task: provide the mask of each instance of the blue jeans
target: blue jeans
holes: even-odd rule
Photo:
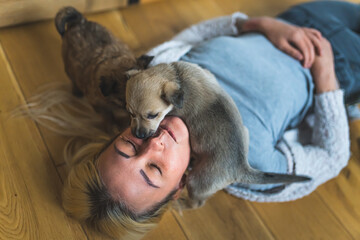
[[[335,66],[336,74],[341,87],[345,93],[345,104],[352,104],[360,102],[360,27],[360,4],[356,4],[347,2],[335,1],[317,1],[315,2],[305,3],[293,7],[278,16],[279,18],[299,26],[318,29],[324,37],[328,39],[332,46],[334,54]]]

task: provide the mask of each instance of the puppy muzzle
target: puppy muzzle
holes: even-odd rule
[[[144,139],[152,136],[155,132],[156,131],[146,129],[146,128],[141,127],[139,128],[132,128],[131,131],[133,135],[140,139]]]

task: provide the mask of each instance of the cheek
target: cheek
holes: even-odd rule
[[[184,171],[187,167],[190,157],[190,146],[186,144],[182,144],[174,147],[174,148],[167,152],[166,157],[167,160],[169,164],[168,166],[170,171],[174,171],[176,172],[180,170]]]

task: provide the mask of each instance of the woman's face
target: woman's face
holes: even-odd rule
[[[166,117],[162,122],[157,133],[150,138],[145,140],[134,137],[129,128],[116,138],[113,142],[99,157],[99,169],[101,177],[110,194],[117,200],[125,201],[127,205],[137,212],[142,212],[147,210],[164,199],[172,190],[177,189],[181,190],[181,179],[188,165],[190,157],[190,152],[189,135],[187,127],[181,119],[176,117]]]

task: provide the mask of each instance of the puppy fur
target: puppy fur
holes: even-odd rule
[[[97,111],[103,114],[106,120],[114,121],[119,124],[124,124],[123,121],[129,122],[128,115],[125,110],[125,90],[127,77],[125,73],[129,70],[134,69],[145,69],[153,57],[143,56],[137,59],[127,45],[115,37],[105,28],[97,23],[89,21],[73,7],[65,7],[58,12],[55,19],[55,24],[58,31],[62,38],[62,56],[66,72],[73,84],[73,94],[80,97],[84,95]]]
[[[131,125],[133,134],[143,138],[149,137],[155,132],[161,121],[168,114],[178,116],[183,119],[189,129],[191,146],[194,158],[187,180],[188,199],[181,203],[183,208],[196,208],[204,204],[205,200],[217,191],[234,182],[263,184],[270,183],[290,183],[311,180],[307,177],[261,172],[250,167],[247,160],[249,137],[247,128],[243,125],[239,111],[231,98],[218,84],[215,78],[209,71],[205,70],[194,64],[183,62],[176,62],[169,64],[161,64],[143,71],[133,72],[131,77],[128,81],[126,90],[127,108],[132,117]]]

